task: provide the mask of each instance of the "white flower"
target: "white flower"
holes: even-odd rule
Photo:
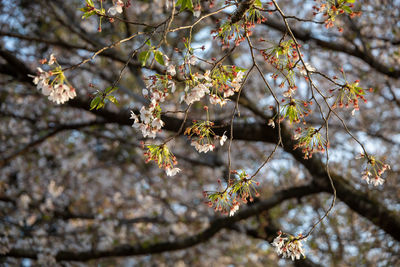
[[[141,121],[145,124],[149,124],[152,118],[152,112],[149,110],[148,110],[143,106],[140,111],[140,117]]]
[[[113,7],[109,8],[108,12],[111,16],[115,16],[118,13],[122,13],[124,5],[125,4],[121,1],[123,0],[117,0]]]
[[[227,98],[233,95],[234,95],[235,91],[233,89],[229,88],[228,87],[225,91],[224,89],[224,98]]]
[[[236,212],[237,211],[239,210],[239,204],[236,204],[235,206],[234,204],[230,210],[229,216],[233,216]]]
[[[174,81],[169,80],[168,83],[168,87],[170,87],[172,93],[174,93],[176,89],[176,86]]]
[[[294,88],[289,88],[288,90],[283,93],[284,98],[285,97],[289,97],[293,96],[296,91]]]
[[[213,151],[213,150],[215,146],[211,144],[201,144],[197,141],[193,141],[192,140],[191,145],[195,147],[196,150],[200,153],[204,152],[205,153],[210,152],[208,151]]]
[[[198,18],[200,15],[201,14],[201,10],[198,10],[194,11],[193,15],[194,13],[194,17]]]
[[[170,62],[170,60],[168,56],[164,54],[163,53],[164,61],[166,66],[169,66]]]
[[[157,103],[158,102],[164,102],[165,100],[166,95],[167,97],[167,93],[159,92],[161,91],[156,90],[155,92],[154,90],[151,96],[151,100],[153,104]]]
[[[176,167],[171,169],[169,166],[166,170],[166,174],[169,176],[173,176],[180,172],[181,170],[180,168],[176,168]]]
[[[236,77],[232,80],[231,85],[234,89],[235,91],[239,91],[239,90],[241,86],[241,82],[245,75],[245,73],[243,72],[238,72]]]
[[[48,79],[52,76],[51,72],[47,72],[43,71],[39,66],[36,76],[28,75],[28,76],[33,78],[33,82],[37,87],[38,90],[42,92],[43,95],[48,96],[49,100],[57,103],[58,104],[62,104],[72,98],[76,97],[76,93],[74,88],[67,85],[63,83],[57,83],[57,79],[50,84],[49,85],[50,79]],[[50,57],[50,62],[52,65],[55,61],[55,58],[53,54]],[[54,82],[54,86],[52,85]]]
[[[271,126],[269,127],[275,128],[275,124],[273,119],[270,119],[268,122],[268,126]]]
[[[76,95],[75,89],[65,84],[56,84],[52,89],[50,93],[48,98],[49,100],[54,102],[57,104],[62,104],[75,97]],[[43,94],[47,95],[46,94],[45,90],[50,90],[50,88],[44,89],[42,87]]]
[[[272,246],[274,246],[277,253],[285,258],[291,258],[292,260],[296,259],[300,259],[301,255],[305,256],[304,251],[302,247],[302,241],[304,241],[304,239],[294,240],[290,240],[286,237],[282,237],[280,232],[278,237],[275,238],[272,244]]]
[[[140,124],[139,125],[139,129],[141,130],[143,137],[155,138],[156,136],[156,132],[152,130],[150,126],[142,123]]]
[[[147,89],[145,88],[142,89],[142,94],[145,96],[147,96],[149,93]]]
[[[164,122],[159,118],[157,118],[153,120],[152,123],[152,127],[157,128],[155,129],[160,129],[164,126]]]
[[[48,62],[48,65],[51,65],[55,63],[56,61],[56,59],[53,53],[52,55],[51,53],[50,58]]]
[[[373,186],[378,186],[383,184],[384,183],[384,179],[380,178],[382,177],[376,176],[375,177],[371,179],[371,182],[375,185]]]
[[[362,173],[364,175],[360,178],[363,180],[365,180],[369,185],[370,181],[370,177],[372,174],[368,171],[367,170]]]
[[[41,87],[40,85],[43,95],[48,96],[50,95],[53,89],[50,85],[46,84],[41,84]]]
[[[188,63],[191,65],[195,65],[197,62],[197,58],[193,55],[192,55],[189,60]]]
[[[37,69],[37,75],[35,76],[31,75],[27,75],[32,78],[33,78],[33,82],[36,86],[37,84],[38,89],[42,89],[41,88],[44,84],[48,84],[48,78],[51,76],[49,72],[47,72],[43,71],[39,66]]]
[[[356,115],[355,114],[356,109],[353,109],[351,113],[352,116]]]
[[[131,115],[130,119],[133,119],[134,120],[134,124],[140,123],[139,122],[139,117],[132,111],[131,110]]]
[[[278,237],[276,237],[273,241],[272,246],[274,246],[276,251],[278,254],[278,255],[282,254],[282,249],[284,245],[288,239],[289,238],[281,237],[281,234],[279,234]]]
[[[174,65],[169,65],[167,68],[167,73],[173,76],[176,75],[176,70]]]
[[[215,105],[219,104],[221,107],[225,105],[229,99],[222,98],[222,99],[216,95],[210,95],[210,103],[214,105]]]
[[[184,97],[184,101],[189,105],[195,102],[200,100],[203,97],[210,92],[208,86],[209,88],[210,84],[199,84],[192,88],[192,89],[189,94],[188,94]]]
[[[68,94],[69,99],[74,99],[72,98],[76,97],[76,92],[74,88],[68,88],[70,89],[66,91],[67,96]]]
[[[210,82],[212,80],[210,76],[211,74],[210,70],[208,70],[203,74],[205,75],[203,75],[205,80],[208,82]]]
[[[227,139],[227,135],[226,137],[225,132],[221,138],[220,136],[220,145],[223,146],[223,145]]]
[[[307,69],[309,73],[310,72],[313,72],[317,70],[309,64],[310,63],[305,62],[304,66],[300,67],[299,65],[298,67],[300,70],[300,74],[301,74],[305,76],[307,75]]]

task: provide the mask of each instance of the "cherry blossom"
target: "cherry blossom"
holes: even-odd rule
[[[284,237],[282,236],[282,232],[279,232],[279,235],[273,241],[272,246],[274,246],[276,251],[278,255],[282,255],[285,258],[290,258],[293,260],[297,259],[297,260],[301,258],[301,256],[305,257],[303,248],[302,247],[302,241],[304,241],[304,239],[299,239],[303,236],[300,235],[296,238],[292,236]]]
[[[33,82],[37,87],[37,88],[43,95],[48,96],[49,100],[58,104],[63,104],[69,100],[76,97],[76,93],[75,88],[68,84],[66,84],[67,82],[63,72],[60,66],[56,66],[53,70],[45,72],[42,68],[38,67],[36,76],[28,75],[29,77],[33,78]],[[48,62],[49,67],[51,65],[57,64],[56,57],[52,53]]]
[[[179,168],[172,168],[168,167],[166,170],[166,174],[169,176],[173,176],[180,172],[182,170]]]
[[[188,94],[184,97],[184,101],[189,105],[195,102],[200,100],[202,98],[207,94],[210,93],[209,86],[210,88],[211,84],[206,83],[208,84],[199,84],[197,85],[193,88],[192,89],[189,94]]]
[[[226,137],[225,132],[221,138],[220,136],[220,144],[222,147],[227,139],[227,135]]]
[[[204,143],[204,144],[199,142],[201,141],[198,140],[190,142],[192,143],[190,144],[195,147],[196,150],[200,153],[206,153],[213,150],[216,147],[212,144]]]
[[[169,65],[167,68],[167,73],[173,76],[177,75],[176,74],[176,70],[174,65]]]
[[[122,13],[123,11],[124,4],[122,0],[116,0],[116,2],[114,2],[114,6],[112,6],[112,7],[108,9],[108,13],[112,16],[114,16],[118,13]]]
[[[231,210],[230,208],[229,216],[233,216],[239,209],[240,204],[238,203],[240,202],[236,202],[236,203],[232,205]]]
[[[222,108],[229,100],[230,99],[221,98],[216,95],[210,95],[210,98],[209,99],[211,104],[215,105],[219,104]]]
[[[307,69],[309,73],[310,72],[315,72],[316,70],[315,68],[311,66],[308,62],[305,62],[304,66],[298,65],[298,67],[300,70],[300,74],[301,74],[305,76],[307,75]]]
[[[271,119],[269,120],[267,125],[273,128],[275,128],[275,123],[273,119]],[[298,137],[297,138],[298,140]]]

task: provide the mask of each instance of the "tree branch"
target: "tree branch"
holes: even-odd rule
[[[345,53],[360,59],[367,63],[370,67],[381,73],[393,78],[400,78],[400,69],[385,65],[380,62],[369,53],[362,51],[357,47],[350,47],[346,44],[337,42],[329,41],[325,41],[314,36],[310,32],[290,27],[296,39],[300,40],[304,42],[314,42],[320,47],[334,51]],[[285,25],[273,19],[270,19],[264,22],[264,24],[272,28],[281,32],[286,32],[286,28]]]
[[[55,257],[57,261],[86,261],[99,258],[110,257],[132,256],[148,254],[155,254],[169,251],[173,251],[188,248],[207,241],[222,229],[230,227],[234,223],[249,218],[266,210],[270,209],[286,200],[293,198],[299,198],[321,192],[321,189],[313,185],[301,186],[279,191],[269,198],[252,205],[247,208],[240,211],[234,216],[230,217],[220,217],[213,220],[208,228],[197,234],[187,237],[180,238],[171,242],[167,241],[151,244],[144,244],[130,245],[128,244],[117,246],[109,250],[105,250],[71,251],[67,250],[58,252]],[[1,257],[30,258],[37,259],[38,252],[31,249],[21,249],[13,248],[8,252],[0,256]]]

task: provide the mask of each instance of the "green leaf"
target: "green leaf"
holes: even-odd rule
[[[355,3],[355,0],[348,0],[345,2],[350,3]]]
[[[244,72],[248,70],[246,68],[236,67],[236,72]]]
[[[254,6],[259,7],[261,8],[262,6],[261,0],[256,0]]]
[[[82,19],[88,18],[89,17],[95,14],[95,11],[92,11],[84,13],[84,16],[83,14]]]
[[[182,11],[186,9],[191,10],[189,11],[193,11],[193,4],[192,0],[178,0],[176,4],[177,6],[179,5],[181,6],[180,11]]]
[[[159,64],[164,65],[165,65],[163,54],[163,53],[157,50],[157,51],[154,52],[154,55],[155,59]]]
[[[113,104],[118,105],[118,102],[116,98],[114,97],[116,96],[110,95],[106,97],[108,98],[107,99],[113,103]]]
[[[90,110],[93,110],[98,105],[101,100],[101,97],[99,96],[95,96],[97,97],[93,98],[90,104]]]
[[[142,64],[142,66],[145,66],[147,61],[149,57],[151,52],[150,51],[149,49],[148,51],[144,51],[139,54],[139,60]]]
[[[354,12],[350,9],[351,8],[347,6],[343,6],[342,8],[345,12],[350,14]]]
[[[105,94],[108,95],[112,93],[113,92],[119,88],[117,87],[110,86],[105,89]]]
[[[96,110],[100,109],[100,108],[104,107],[104,103],[102,99],[101,99],[100,103],[97,105]]]

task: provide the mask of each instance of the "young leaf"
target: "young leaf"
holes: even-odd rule
[[[157,50],[157,51],[154,52],[155,59],[159,64],[164,65],[165,65],[163,54],[163,53]]]
[[[345,12],[349,14],[353,13],[354,12],[350,9],[351,8],[347,6],[343,6],[342,8]]]
[[[107,99],[113,103],[113,104],[118,105],[118,102],[116,98],[114,97],[116,96],[110,95],[106,97]]]
[[[113,92],[119,88],[117,87],[110,86],[105,89],[105,94],[108,95],[112,93]]]
[[[192,0],[178,0],[176,4],[177,6],[179,5],[181,6],[180,11],[182,11],[186,9],[191,10],[189,11],[193,11],[193,4]]]
[[[101,97],[99,96],[95,96],[97,97],[93,98],[90,104],[90,110],[93,110],[98,105],[101,100]]]
[[[151,53],[149,49],[148,51],[144,51],[139,54],[139,60],[142,64],[142,66],[145,66],[147,61],[150,56],[150,52]]]

